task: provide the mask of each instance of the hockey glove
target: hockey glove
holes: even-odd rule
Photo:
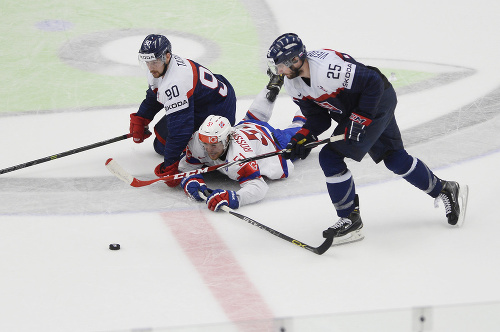
[[[235,191],[230,191],[219,189],[215,189],[211,194],[206,201],[209,209],[213,211],[218,211],[221,207],[221,206],[225,205],[232,209],[237,209],[239,206],[239,201]]]
[[[168,166],[164,166],[164,163],[159,164],[154,170],[155,174],[159,177],[163,177],[176,174],[178,173],[178,169],[179,161],[175,162],[175,163]],[[175,187],[183,180],[181,179],[175,179],[173,180],[169,180],[163,181],[170,187]]]
[[[345,130],[345,140],[350,143],[357,142],[362,142],[364,138],[366,130],[366,127],[368,127],[372,121],[372,120],[356,113],[352,113],[350,117],[349,116],[349,121]]]
[[[185,192],[188,197],[197,201],[203,201],[205,200],[201,198],[199,194],[200,190],[202,192],[209,190],[208,189],[202,175],[192,175],[194,176],[187,177],[183,179],[182,178],[181,184]]]
[[[141,143],[146,139],[151,136],[151,132],[148,130],[148,126],[151,121],[151,120],[138,116],[134,113],[133,113],[131,114],[130,115],[130,134],[132,135],[134,143]]]
[[[292,137],[290,141],[287,145],[285,149],[286,151],[282,154],[283,158],[288,159],[294,160],[298,158],[304,159],[310,154],[311,148],[304,147],[305,144],[312,142],[317,141],[317,137],[314,135],[307,129],[302,128]]]

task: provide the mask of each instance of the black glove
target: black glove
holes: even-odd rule
[[[372,120],[356,113],[352,113],[348,120],[350,120],[347,125],[345,131],[345,138],[349,142],[362,142],[365,135],[366,127],[369,126]]]
[[[304,147],[305,144],[312,142],[317,141],[317,137],[313,134],[307,129],[302,128],[292,137],[290,141],[285,148],[287,150],[281,155],[286,159],[291,159],[292,161],[298,158],[304,159],[310,154],[311,148]]]

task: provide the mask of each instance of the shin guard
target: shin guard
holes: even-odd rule
[[[427,165],[420,160],[411,156],[404,150],[400,150],[393,153],[384,159],[384,162],[387,168],[396,174],[402,176],[405,180],[434,198],[438,195],[442,188],[442,185],[440,179],[436,177],[433,173],[427,166]]]

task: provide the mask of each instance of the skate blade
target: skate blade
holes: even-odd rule
[[[360,241],[364,239],[364,235],[362,234],[361,229],[360,229],[341,237],[335,237],[333,242],[331,246],[336,246],[350,243]]]
[[[463,224],[465,220],[466,213],[468,200],[469,189],[467,185],[461,185],[459,191],[458,198],[460,210],[460,214],[456,224],[455,226],[460,228]]]

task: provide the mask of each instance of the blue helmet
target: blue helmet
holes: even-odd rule
[[[271,66],[275,66],[282,63],[289,67],[293,64],[292,59],[298,56],[301,60],[305,59],[307,54],[305,45],[302,42],[298,35],[293,33],[285,33],[277,38],[272,44],[268,51],[267,56]]]
[[[153,60],[158,59],[165,61],[167,53],[171,53],[171,44],[169,40],[165,36],[156,34],[149,34],[144,40],[141,45],[139,52],[139,59],[143,61],[149,61]]]

